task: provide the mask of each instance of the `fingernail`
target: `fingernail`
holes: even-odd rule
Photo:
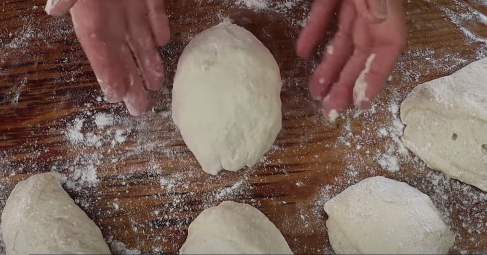
[[[322,99],[321,97],[313,97],[310,104],[312,108],[313,112],[313,114],[320,113],[321,108],[322,109],[321,105]]]
[[[122,96],[121,96],[113,91],[106,91],[105,93],[107,101],[107,102],[112,103],[117,103],[123,100]]]
[[[371,104],[370,101],[365,101],[360,103],[360,108],[358,109],[364,109],[362,110],[369,109]]]
[[[353,94],[353,102],[355,107],[361,109],[361,107],[364,103],[369,101],[369,99],[366,94],[366,91],[368,87],[368,84],[365,82],[361,82],[363,83],[356,83],[356,86],[354,87]]]
[[[128,111],[132,116],[137,117],[141,116],[147,109],[147,105],[149,104],[148,100],[144,102],[135,102],[134,103],[133,98],[127,97],[123,100],[125,104]]]
[[[387,19],[388,15],[388,6],[387,0],[372,0],[375,2],[372,6],[372,11],[374,15],[377,19],[383,20]]]
[[[368,100],[364,100],[362,101],[354,102],[355,107],[360,110],[368,109],[370,104],[370,101]]]
[[[328,110],[326,106],[327,101],[329,100],[329,96],[327,96],[323,99],[322,103],[322,107],[319,112],[325,119],[332,123],[339,117],[338,111],[335,109]]]
[[[338,112],[334,109],[331,110],[327,112],[329,113],[325,113],[328,111],[324,110],[322,111],[323,115],[328,121],[332,123],[335,122],[335,121],[339,116]]]

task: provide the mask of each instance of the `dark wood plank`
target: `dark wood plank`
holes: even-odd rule
[[[294,53],[295,41],[308,12],[308,0],[289,1],[291,8],[282,7],[277,0],[271,2],[270,9],[256,10],[228,0],[200,1],[167,1],[172,31],[171,41],[161,52],[167,65],[167,86],[156,95],[160,101],[154,112],[138,119],[129,116],[122,105],[111,105],[98,101],[102,96],[88,62],[73,32],[69,18],[49,18],[43,12],[43,1],[3,0],[0,8],[0,211],[16,183],[35,173],[57,170],[67,176],[65,187],[77,202],[100,227],[115,252],[123,247],[151,253],[176,253],[184,240],[188,225],[202,210],[226,200],[250,203],[264,212],[279,228],[295,253],[304,254],[331,252],[325,226],[326,215],[322,207],[324,202],[350,185],[370,176],[382,175],[409,183],[432,197],[438,208],[452,224],[458,239],[450,252],[487,253],[487,194],[428,169],[414,155],[400,153],[400,145],[393,140],[399,137],[397,106],[415,85],[453,72],[473,61],[486,56],[487,50],[487,4],[480,0],[405,1],[409,30],[408,49],[398,62],[391,84],[380,96],[373,110],[359,115],[351,111],[335,125],[326,124],[310,110],[306,80],[314,64],[298,59]],[[283,129],[273,148],[257,166],[234,173],[224,172],[216,177],[203,173],[191,153],[185,146],[170,117],[171,84],[178,57],[190,39],[199,32],[216,24],[228,16],[256,35],[271,51],[279,63],[284,81],[282,96],[284,116]],[[381,159],[398,158],[400,170],[392,173]],[[113,124],[102,127],[96,125],[96,117],[103,113],[113,119]],[[85,135],[81,142],[72,141],[79,132]],[[78,133],[74,126],[77,120],[84,120]]]

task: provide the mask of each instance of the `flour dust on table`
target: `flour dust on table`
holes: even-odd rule
[[[447,175],[476,187],[487,192],[487,65],[487,58],[472,63],[450,75],[421,84],[414,88],[401,105],[401,119],[406,126],[402,140],[404,145],[426,162],[427,166],[433,169],[442,171]]]
[[[405,183],[379,176],[369,178],[349,187],[342,192],[324,204],[324,208],[329,217],[326,223],[330,244],[337,254],[446,254],[453,245],[455,240],[455,235],[441,217],[430,198],[425,194]]]
[[[254,207],[247,204],[239,203],[228,201],[224,201],[219,205],[205,210],[190,224],[188,231],[188,237],[180,250],[180,254],[293,254],[288,244],[280,232],[276,227],[264,214]]]
[[[237,171],[245,166],[252,167],[270,149],[282,127],[282,118],[280,94],[282,85],[279,67],[271,52],[251,33],[243,28],[228,22],[224,22],[204,31],[194,37],[184,50],[179,60],[173,86],[172,116],[187,146],[193,153],[205,172],[216,174],[222,170]]]
[[[1,217],[1,227],[7,255],[44,254],[111,254],[99,228],[74,202],[62,187],[55,173],[45,173],[32,176],[26,180],[19,182],[10,195],[7,201]]]

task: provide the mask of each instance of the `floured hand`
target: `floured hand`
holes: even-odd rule
[[[152,103],[148,96],[146,89],[157,90],[162,86],[165,72],[157,47],[165,45],[170,36],[168,21],[163,0],[47,0],[46,11],[49,15],[60,16],[70,11],[76,34],[90,62],[99,83],[109,102],[114,103],[123,101],[132,115],[138,116],[152,107]]]
[[[319,102],[320,111],[329,121],[333,121],[343,112],[353,104],[360,109],[367,109],[370,105],[370,101],[374,99],[383,87],[393,70],[396,61],[405,47],[407,34],[404,13],[401,1],[390,0],[315,0],[312,7],[308,23],[301,33],[297,43],[297,54],[301,57],[307,59],[311,57],[312,53],[324,37],[328,22],[335,11],[338,11],[338,30],[327,49],[326,54],[321,63],[314,72],[310,80],[310,92],[313,99]]]

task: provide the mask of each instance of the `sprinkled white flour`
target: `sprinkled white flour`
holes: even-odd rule
[[[3,235],[1,231],[0,232],[0,254],[6,254],[6,252],[3,239]]]
[[[235,5],[253,10],[257,12],[277,13],[283,15],[289,23],[291,23],[293,26],[304,27],[308,18],[308,14],[309,10],[308,3],[310,2],[303,0],[283,0],[279,1],[265,0],[224,0],[230,5]],[[287,15],[291,12],[295,12],[296,10],[300,10],[301,15],[293,14],[295,15]],[[217,14],[223,22],[227,17],[222,16],[222,13]]]
[[[237,190],[241,189],[244,184],[245,184],[245,180],[241,180],[229,187],[223,188],[215,192],[216,193],[215,196],[216,199],[220,199],[228,197],[232,194]]]
[[[117,254],[129,254],[134,255],[141,254],[141,251],[136,249],[128,249],[122,242],[118,241],[111,241],[110,245],[113,252]]]
[[[253,169],[246,169],[245,173],[224,181],[218,177],[209,178],[200,169],[188,165],[195,165],[186,148],[180,144],[181,138],[171,123],[170,91],[163,91],[165,101],[158,105],[159,122],[155,123],[147,117],[135,120],[111,110],[98,110],[107,103],[99,91],[93,91],[82,111],[56,119],[52,130],[61,134],[57,139],[60,148],[43,147],[40,141],[28,139],[16,149],[0,150],[0,169],[12,176],[49,169],[64,175],[64,186],[74,197],[78,205],[105,224],[123,220],[114,224],[122,229],[102,229],[113,252],[121,254],[141,254],[145,249],[157,254],[168,252],[159,246],[147,247],[147,240],[130,240],[130,244],[122,238],[140,235],[177,249],[176,236],[185,234],[180,229],[188,226],[196,212],[214,205],[223,200],[245,199],[257,205],[260,200],[252,198],[253,193],[266,188],[250,182],[254,177]],[[469,55],[461,54],[459,49],[428,45],[420,48],[410,47],[397,63],[392,82],[396,86],[387,88],[379,97],[380,103],[373,104],[371,109],[363,112],[350,111],[338,120],[339,126],[327,129],[326,135],[336,131],[330,139],[323,141],[323,134],[312,133],[300,135],[294,146],[287,146],[284,142],[276,144],[259,162],[259,166],[265,167],[268,175],[258,177],[273,182],[273,173],[285,175],[289,180],[282,182],[282,192],[290,190],[297,193],[318,186],[313,197],[301,202],[293,195],[266,199],[267,203],[294,204],[298,208],[285,216],[290,219],[278,224],[281,231],[288,234],[303,231],[294,235],[306,237],[311,233],[321,233],[325,230],[323,204],[348,186],[357,183],[366,175],[391,175],[407,180],[408,166],[419,170],[422,175],[409,184],[430,195],[447,222],[454,216],[460,217],[458,225],[453,226],[455,230],[466,229],[472,236],[457,235],[458,240],[469,239],[470,247],[454,247],[455,251],[466,253],[477,246],[482,247],[478,235],[487,233],[486,216],[481,205],[487,203],[487,194],[481,193],[469,186],[448,178],[436,171],[428,170],[418,158],[409,153],[400,140],[404,128],[399,118],[399,105],[407,93],[404,86],[424,82],[428,74],[447,75],[472,61],[487,56],[487,41],[472,29],[474,22],[486,24],[486,16],[461,1],[453,0],[460,9],[443,8],[433,5],[449,21],[457,27],[466,43],[478,45],[477,50]],[[19,28],[0,32],[0,76],[4,63],[14,63],[19,56],[29,54],[27,46],[52,49],[50,38],[54,37],[60,39],[74,35],[71,26],[58,26],[64,23],[63,19],[48,19],[44,31],[33,16],[25,14]],[[308,1],[300,0],[271,1],[267,0],[224,0],[227,5],[250,9],[256,12],[276,15],[292,29],[299,29],[305,25],[308,18]],[[346,151],[346,154],[334,159],[341,164],[345,163],[343,171],[335,178],[322,182],[333,162],[319,162],[319,155],[310,155],[315,147],[322,146],[334,151]],[[298,159],[314,159],[318,163],[306,165],[322,171],[312,177],[293,173],[285,163],[293,164],[275,156],[281,153],[294,156]],[[24,76],[16,80],[1,99],[13,106],[21,104],[24,93],[31,82]],[[302,89],[285,103],[301,106],[308,95],[304,82],[284,76],[283,92],[289,94],[290,87]],[[60,83],[68,85],[77,84],[84,71],[75,70],[60,70]],[[418,11],[407,15],[413,30],[432,30],[429,22],[416,22]],[[47,165],[31,165],[30,160],[41,159],[43,155],[53,155]],[[34,155],[23,162],[13,162],[12,154]],[[76,63],[78,56],[68,52],[63,62]],[[315,253],[333,253],[328,245],[323,244],[322,248],[311,251]],[[297,110],[287,108],[286,118],[292,122]],[[229,17],[223,10],[215,14],[222,20]],[[99,191],[101,184],[109,188],[108,194]],[[317,116],[312,125],[323,125]],[[0,237],[0,254],[4,254],[3,242]],[[478,4],[487,5],[486,0],[473,0]],[[35,58],[36,64],[45,60],[41,56]],[[197,182],[203,178],[208,178],[208,184]],[[294,130],[285,128],[283,137]],[[117,176],[119,167],[127,172]],[[296,236],[295,243],[307,241]],[[0,190],[7,194],[8,190],[0,184]],[[463,203],[450,203],[459,197]],[[5,196],[0,198],[0,205],[5,204]],[[155,217],[156,220],[135,220]],[[201,183],[197,188],[193,183]],[[152,203],[144,203],[149,198]],[[305,250],[311,247],[300,247]]]
[[[294,7],[299,4],[305,2],[302,0],[286,0],[282,1],[260,0],[226,0],[229,1],[234,1],[237,5],[246,7],[247,8],[259,11],[269,11],[274,12],[285,13],[293,10]]]
[[[466,40],[472,42],[476,42],[483,43],[484,49],[481,49],[485,55],[485,47],[487,46],[487,38],[483,38],[477,35],[472,31],[468,28],[468,23],[479,22],[485,25],[487,20],[487,16],[479,11],[473,8],[463,1],[453,0],[456,6],[459,6],[462,12],[458,13],[458,11],[454,11],[449,8],[445,7],[441,7],[441,9],[450,20],[459,28],[461,32],[463,32]]]
[[[236,3],[246,6],[248,8],[259,9],[257,10],[267,9],[268,7],[268,0],[236,0]]]
[[[110,115],[103,113],[99,113],[95,115],[95,122],[98,128],[103,128],[107,126],[110,126],[114,124],[114,119],[112,115]]]

